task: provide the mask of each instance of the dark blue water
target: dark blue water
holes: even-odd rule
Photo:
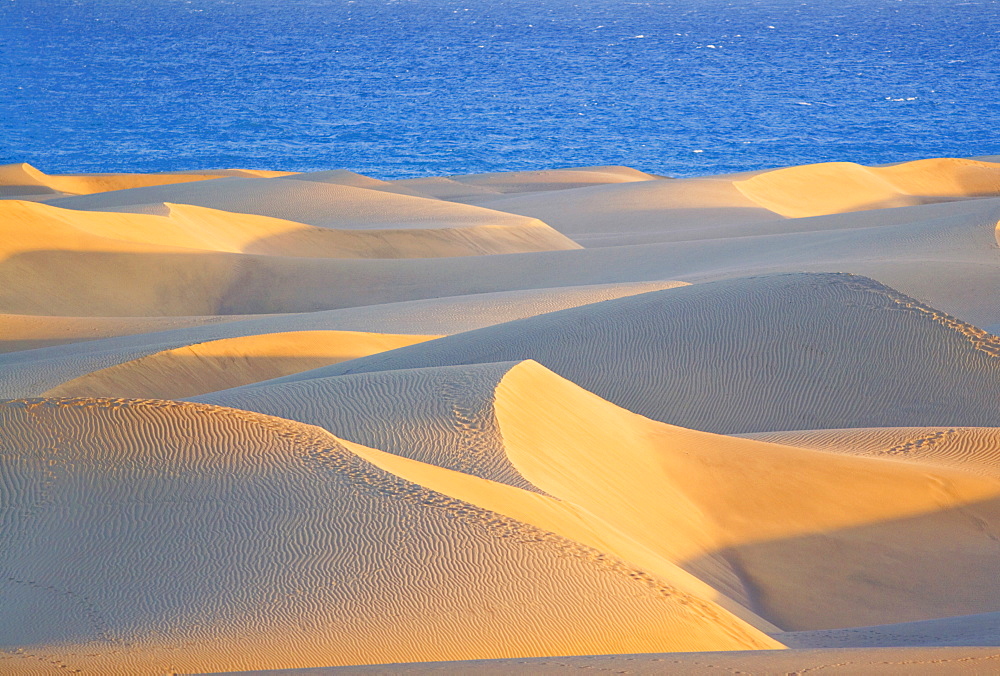
[[[46,171],[156,171],[192,168],[248,167],[299,170],[344,168],[383,177],[620,163],[667,175],[697,175],[820,161],[849,160],[870,164],[937,156],[1000,154],[1000,3],[996,0],[826,0],[806,3],[781,0],[656,0],[649,2],[591,0],[0,0],[0,163],[27,161]]]

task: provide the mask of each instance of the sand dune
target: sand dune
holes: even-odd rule
[[[783,216],[796,218],[868,209],[877,209],[1000,194],[1000,164],[962,159],[942,158],[916,161],[883,167],[867,167],[847,162],[801,166],[762,173],[746,180],[734,182],[734,186],[751,200]]]
[[[133,174],[75,174],[53,175],[45,174],[29,164],[16,164],[0,165],[0,197],[40,194],[67,194],[80,195],[145,187],[200,181],[228,176],[282,176],[290,172],[228,170],[179,173]]]
[[[349,331],[371,333],[420,335],[456,333],[557,310],[654,290],[684,286],[680,281],[558,288],[460,296],[302,314],[265,315],[252,318],[241,316],[207,316],[194,321],[194,327],[71,344],[24,353],[0,354],[0,397],[35,397],[65,382],[96,371],[165,351],[205,342],[265,334],[300,331]],[[106,321],[142,321],[142,318],[65,318],[76,326],[102,325]],[[168,317],[149,320],[156,323],[190,322],[192,318]],[[64,318],[41,317],[42,323],[60,322]],[[39,318],[28,318],[29,323]]]
[[[393,475],[364,458],[380,454],[339,440],[318,429],[274,418],[202,405],[144,401],[67,399],[14,402],[1,407],[5,484],[23,487],[4,511],[8,541],[4,586],[3,646],[21,646],[20,663],[44,662],[89,670],[205,670],[292,667],[324,660],[335,663],[455,659],[609,651],[774,647],[780,645],[711,604],[657,583],[566,539]],[[559,514],[558,503],[502,485],[410,461],[410,473],[466,493],[482,492],[493,507]]]
[[[443,199],[462,202],[474,202],[492,195],[544,192],[608,184],[626,183],[655,180],[662,177],[652,175],[626,167],[605,166],[601,167],[587,167],[546,170],[459,175],[399,180],[391,182],[395,185],[417,190],[422,193]]]
[[[65,208],[99,211],[103,209],[162,202],[192,205],[228,211],[278,218],[320,227],[362,229],[437,228],[469,227],[476,225],[538,225],[532,219],[474,206],[341,184],[313,181],[253,178],[227,178],[209,182],[157,186],[52,200],[52,204]]]
[[[428,340],[437,337],[330,331],[301,331],[270,334],[262,334],[197,343],[159,352],[131,361],[88,373],[49,390],[44,395],[51,397],[116,397],[176,399],[271,379]]]
[[[872,167],[843,162],[674,180],[624,167],[588,167],[384,181],[348,171],[199,170],[173,174],[46,175],[26,164],[0,166],[0,669],[6,673],[196,673],[319,668],[301,673],[499,673],[589,669],[642,673],[783,673],[821,669],[835,673],[987,673],[1000,658],[1000,592],[995,587],[1000,531],[1000,336],[1000,173],[996,157],[924,160]]]
[[[993,573],[992,553],[997,543],[982,530],[1000,519],[1000,482],[943,467],[913,466],[885,460],[838,455],[700,432],[654,422],[611,405],[531,361],[381,372],[284,383],[206,395],[197,400],[266,413],[318,425],[343,437],[413,459],[549,495],[599,517],[604,550],[652,571],[663,567],[649,552],[686,569],[721,593],[714,600],[747,608],[785,630],[930,618],[946,605],[953,614],[991,609],[1000,599],[983,594]],[[959,570],[948,566],[949,554],[934,555],[946,540],[945,552],[963,548],[967,563]],[[954,593],[955,584],[974,580],[967,595]],[[896,560],[892,568],[879,568],[879,560]],[[611,543],[622,538],[642,549]],[[868,571],[862,580],[853,573],[859,568]],[[824,578],[822,592],[813,582]]]
[[[660,425],[607,405],[597,397],[529,362],[509,372],[498,388],[494,410],[511,462],[527,479],[549,493],[578,504],[674,560],[783,629],[803,629],[875,624],[989,610],[1000,600],[987,597],[998,548],[993,532],[1000,524],[1000,482],[945,468],[916,467],[878,459],[829,454]],[[964,551],[962,566],[953,565],[952,551]],[[731,588],[735,579],[743,583],[743,595]],[[616,450],[609,463],[608,449]]]
[[[124,242],[206,251],[317,258],[404,258],[494,254],[580,248],[575,243],[539,222],[516,226],[505,225],[452,228],[365,230],[323,228],[273,218],[177,204],[141,205],[144,213],[79,211],[30,202],[9,200],[0,202],[0,215],[4,220],[4,232],[13,240],[24,239],[26,231],[33,237],[33,249],[26,243],[16,250],[10,240],[2,253],[7,256],[26,250],[77,250],[83,247],[80,240],[88,235],[103,240],[113,240],[115,244],[96,242],[85,248],[110,250]],[[76,237],[67,242],[71,232]]]
[[[346,170],[336,170],[316,171],[290,174],[284,177],[291,180],[308,181],[343,185],[421,197],[430,197],[428,195],[412,189],[393,181],[384,181]]]
[[[931,425],[1000,426],[1000,404],[995,395],[1000,374],[998,339],[868,279],[840,274],[800,274],[759,277],[693,285],[618,299],[493,326],[301,374],[292,379],[406,368],[534,359],[568,379],[625,408],[663,422],[722,433],[851,427]]]
[[[1000,199],[982,200],[792,220],[799,232],[512,255],[508,257],[453,258],[446,260],[369,261],[297,262],[295,271],[285,271],[278,261],[243,261],[246,272],[239,284],[257,284],[253,297],[260,300],[272,292],[274,276],[296,276],[303,282],[296,288],[321,286],[329,290],[324,299],[325,308],[353,306],[464,294],[564,286],[680,279],[687,281],[706,281],[779,271],[846,271],[873,277],[936,308],[982,327],[1000,322],[1000,306],[991,290],[1000,285],[996,232],[1000,214]],[[230,312],[282,311],[256,300]],[[300,310],[319,309],[315,303],[298,303]],[[308,289],[295,297],[308,296]]]
[[[5,314],[0,314],[0,353],[15,352],[59,345],[98,340],[105,338],[146,333],[242,319],[238,316],[200,317],[71,317]]]
[[[241,388],[193,397],[192,401],[254,411],[319,426],[344,439],[404,457],[534,492],[543,492],[520,474],[507,457],[505,446],[496,423],[493,406],[496,388],[515,362],[389,371],[305,380],[251,388]]]
[[[706,230],[733,225],[773,221],[780,218],[776,213],[759,205],[736,189],[730,181],[708,178],[640,181],[603,184],[558,193],[538,192],[527,194],[502,195],[476,201],[491,208],[538,218],[588,246],[633,244],[642,241],[668,241],[673,237],[700,239],[708,236]]]
[[[500,210],[539,218],[588,246],[615,246],[663,241],[680,241],[801,231],[806,224],[783,222],[782,217],[797,219],[869,209],[881,209],[1000,195],[1000,164],[956,159],[936,159],[905,163],[888,167],[869,167],[848,163],[827,163],[740,175],[602,185],[553,194],[483,196],[476,202]]]
[[[478,255],[580,247],[538,221],[521,226],[476,226],[471,228],[356,232],[324,229],[268,218],[235,215],[194,207],[169,207],[169,218],[149,214],[87,213],[24,201],[0,201],[4,240],[0,247],[0,311],[12,314],[94,315],[98,316],[247,314],[307,311],[338,307],[338,295],[327,290],[352,273],[326,257],[396,257]],[[317,257],[308,267],[295,256]],[[258,285],[271,289],[262,296]],[[316,274],[326,279],[314,285]]]

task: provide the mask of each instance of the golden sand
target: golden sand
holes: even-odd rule
[[[385,181],[342,170],[303,173],[236,169],[165,174],[50,175],[23,163],[0,167],[0,596],[0,672],[15,674],[284,673],[499,673],[607,669],[630,673],[990,673],[1000,661],[1000,339],[984,329],[1000,324],[1000,163],[988,157],[928,159],[876,168],[843,162],[674,180],[624,167],[588,167]]]

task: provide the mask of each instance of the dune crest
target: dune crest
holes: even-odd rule
[[[845,162],[800,166],[761,173],[733,184],[741,193],[762,206],[786,217],[797,218],[860,210],[888,208],[965,198],[1000,195],[1000,164],[962,159],[942,158],[922,160],[883,167],[869,167]]]
[[[135,174],[74,174],[54,175],[46,174],[27,163],[0,165],[0,194],[25,195],[50,193],[57,194],[85,195],[103,192],[215,179],[227,175],[238,175],[243,172],[237,170],[212,172]],[[286,172],[256,172],[271,174],[283,174]]]
[[[107,397],[177,399],[267,380],[432,339],[439,336],[398,335],[334,331],[300,331],[271,334],[262,334],[197,343],[156,353],[89,373],[48,390],[44,395],[50,397]]]
[[[947,605],[951,614],[982,612],[1000,603],[1000,597],[983,597],[998,551],[995,534],[1000,528],[1000,481],[942,467],[913,466],[879,459],[827,453],[700,432],[656,423],[611,405],[530,361],[509,370],[497,388],[495,411],[510,461],[525,477],[547,493],[579,505],[710,582],[773,623],[786,629],[811,629],[929,619]],[[969,554],[960,570],[951,565],[949,552],[960,548]],[[823,602],[815,596],[816,579],[823,579]],[[880,566],[883,560],[894,560],[892,569]],[[734,580],[743,585],[742,594],[733,589]]]

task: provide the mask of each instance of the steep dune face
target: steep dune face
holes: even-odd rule
[[[712,604],[656,582],[566,539],[503,515],[504,508],[559,521],[559,504],[513,488],[411,461],[404,462],[406,474],[466,494],[484,494],[493,512],[380,469],[394,464],[376,451],[343,443],[317,428],[231,409],[165,402],[68,399],[11,402],[0,406],[3,484],[14,488],[1,511],[8,539],[3,555],[4,645],[23,647],[22,660],[115,673],[167,670],[209,671],[359,663],[628,651],[760,648],[780,645]]]
[[[392,369],[534,359],[564,377],[629,410],[663,422],[720,433],[847,427],[930,425],[1000,426],[1000,404],[995,396],[1000,377],[999,340],[868,279],[838,274],[800,274],[751,278],[695,285],[619,299],[498,325],[293,376],[297,379]]]
[[[988,591],[1000,550],[995,534],[1000,526],[1000,481],[950,469],[821,452],[711,434],[656,423],[613,406],[530,361],[509,370],[497,388],[494,408],[510,462],[532,483],[553,496],[577,504],[709,581],[785,629],[808,629],[918,620],[945,614],[982,612],[999,607],[1000,595]],[[728,587],[734,578],[743,582],[743,595]],[[959,565],[951,553],[963,551]],[[726,565],[735,576],[722,577]]]
[[[877,209],[1000,194],[1000,164],[962,159],[943,158],[923,160],[884,167],[869,167],[845,162],[800,166],[761,173],[743,181],[737,181],[733,185],[747,197],[763,207],[787,217],[796,218],[868,209]]]
[[[197,343],[163,351],[88,373],[49,390],[44,395],[51,397],[117,397],[175,399],[255,383],[432,339],[437,336],[400,335],[331,331],[303,331],[255,335]]]

